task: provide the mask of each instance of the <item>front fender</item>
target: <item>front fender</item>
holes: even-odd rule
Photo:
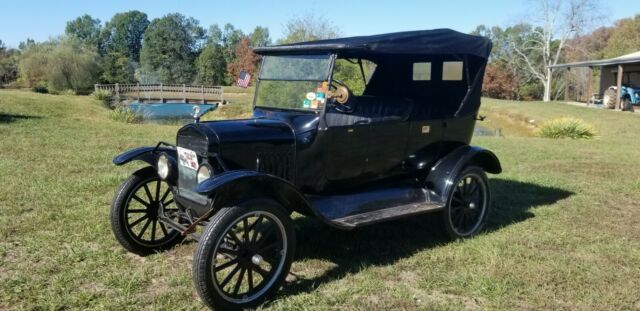
[[[154,167],[156,166],[157,158],[161,152],[164,152],[175,159],[177,158],[177,151],[173,149],[161,147],[139,147],[131,149],[120,154],[113,158],[112,162],[116,165],[120,166],[135,160],[143,161],[149,164]]]
[[[454,186],[454,180],[461,170],[468,165],[475,165],[480,167],[485,171],[489,173],[497,174],[501,173],[502,169],[499,161],[496,155],[490,151],[481,147],[465,145],[455,149],[437,162],[431,169],[426,180],[426,185],[435,195],[436,199],[445,204],[450,193]]]
[[[290,211],[296,211],[305,214],[312,213],[311,206],[306,198],[294,185],[283,179],[272,175],[250,170],[226,171],[198,184],[196,188],[196,192],[211,197],[215,195],[217,200],[224,202],[235,202],[253,196],[267,196],[272,198],[277,201]]]

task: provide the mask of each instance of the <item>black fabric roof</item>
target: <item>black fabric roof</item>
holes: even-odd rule
[[[488,38],[461,33],[450,29],[426,30],[402,32],[365,36],[361,36],[305,42],[257,48],[253,52],[263,55],[282,54],[292,53],[307,54],[323,52],[352,54],[353,55],[398,54],[424,55],[447,54],[472,55],[487,59],[490,53],[492,44]]]

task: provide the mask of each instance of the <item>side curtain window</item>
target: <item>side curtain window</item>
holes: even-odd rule
[[[370,61],[362,59],[362,71],[358,59],[348,59],[340,58],[336,60],[334,67],[333,78],[346,84],[353,94],[360,97],[363,93],[376,68],[376,64]],[[362,76],[364,71],[364,77]]]

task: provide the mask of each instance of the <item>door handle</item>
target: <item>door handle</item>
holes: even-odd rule
[[[371,122],[371,120],[367,119],[363,120],[360,120],[354,123],[354,125],[361,125],[370,124]]]

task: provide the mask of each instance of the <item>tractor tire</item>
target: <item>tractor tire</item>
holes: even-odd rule
[[[623,111],[627,111],[634,112],[634,108],[629,97],[626,97],[625,95],[625,97],[621,99],[621,103],[622,109]]]
[[[604,93],[603,98],[603,107],[609,109],[615,109],[616,107],[616,98],[618,95],[617,89],[613,87],[609,87]]]

